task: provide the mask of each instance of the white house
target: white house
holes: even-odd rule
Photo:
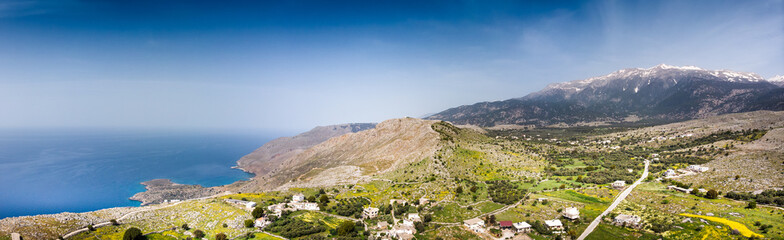
[[[484,228],[485,224],[484,221],[478,218],[473,218],[471,219],[465,220],[463,221],[465,226],[471,230],[475,232],[484,232]]]
[[[677,175],[677,173],[672,169],[667,169],[663,175],[665,176],[663,177],[672,177]]]
[[[423,197],[419,199],[419,205],[424,205],[429,203],[429,200],[426,198]]]
[[[625,181],[621,180],[617,180],[619,181],[616,181],[611,184],[613,188],[621,188],[625,187]]]
[[[418,213],[409,213],[408,216],[408,220],[410,220],[416,222],[421,221],[421,219]]]
[[[292,202],[298,203],[299,202],[304,202],[305,198],[304,194],[300,193],[296,194],[292,197]]]
[[[563,216],[568,219],[572,220],[579,219],[579,211],[578,209],[573,207],[568,207],[570,208],[566,208],[563,212]]]
[[[615,217],[614,222],[616,225],[622,225],[634,227],[637,227],[641,221],[640,217],[635,215],[619,214],[619,215]]]
[[[513,224],[516,231],[516,232],[521,233],[529,232],[530,231],[532,226],[526,222],[519,222]]]
[[[366,218],[374,218],[378,216],[378,212],[379,210],[378,208],[368,207],[363,209],[363,217]]]
[[[266,217],[262,217],[257,219],[256,219],[254,223],[254,227],[259,228],[263,228],[269,224],[272,223],[265,218]]]
[[[255,208],[256,204],[255,202],[247,201],[232,199],[225,199],[226,202],[233,204],[241,205],[249,209]]]
[[[545,220],[545,224],[550,230],[557,231],[564,230],[563,225],[561,221],[557,219],[553,219],[555,220]]]
[[[397,199],[391,199],[390,201],[390,205],[394,205],[396,203],[402,205],[406,204],[407,202],[408,201]]]
[[[709,170],[709,168],[708,167],[704,167],[699,165],[691,165],[686,168],[694,172],[705,172]]]
[[[290,205],[296,210],[303,210],[318,211],[321,209],[320,208],[317,203],[300,202],[298,203],[293,202],[288,205]]]

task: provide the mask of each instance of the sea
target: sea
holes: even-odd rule
[[[161,178],[171,179],[175,183],[196,184],[208,187],[222,185],[251,178],[251,174],[232,168],[238,159],[283,133],[266,133],[250,131],[177,131],[155,130],[37,129],[17,130],[0,130],[0,218],[66,212],[83,212],[122,206],[140,206],[139,202],[127,199],[134,194],[145,190],[140,182]]]

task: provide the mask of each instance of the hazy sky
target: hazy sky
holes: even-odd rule
[[[662,63],[755,72],[767,78],[784,72],[784,1],[576,1],[572,2],[464,1],[281,1],[215,2],[197,1],[50,1],[0,0],[0,128],[47,127],[174,128],[265,129],[301,131],[314,126],[350,122],[376,122],[391,118],[422,115],[465,104],[521,97],[551,83],[588,78],[631,67],[649,67]]]

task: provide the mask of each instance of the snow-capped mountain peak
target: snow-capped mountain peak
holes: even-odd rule
[[[766,80],[769,82],[784,82],[784,75],[778,75],[776,76],[775,76]]]
[[[735,82],[758,82],[766,80],[755,73],[740,72],[725,70],[708,70],[694,66],[675,66],[664,64],[660,64],[653,67],[647,68],[633,68],[623,69],[603,76],[599,76],[581,80],[551,84],[546,89],[560,89],[569,92],[578,92],[589,87],[600,87],[615,81],[620,80],[630,81],[634,80],[638,82],[637,86],[646,85],[650,85],[652,81],[670,81],[676,85],[680,80],[686,76],[718,81]],[[784,81],[784,77],[782,77],[780,81]]]

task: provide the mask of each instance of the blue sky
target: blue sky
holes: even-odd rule
[[[5,0],[0,3],[0,128],[50,128],[57,127],[231,129],[302,131],[314,126],[350,122],[376,122],[395,117],[419,116],[466,104],[520,97],[552,83],[588,78],[631,67],[650,67],[661,63],[755,72],[767,78],[784,73],[784,1],[347,1],[213,1],[65,1]]]

